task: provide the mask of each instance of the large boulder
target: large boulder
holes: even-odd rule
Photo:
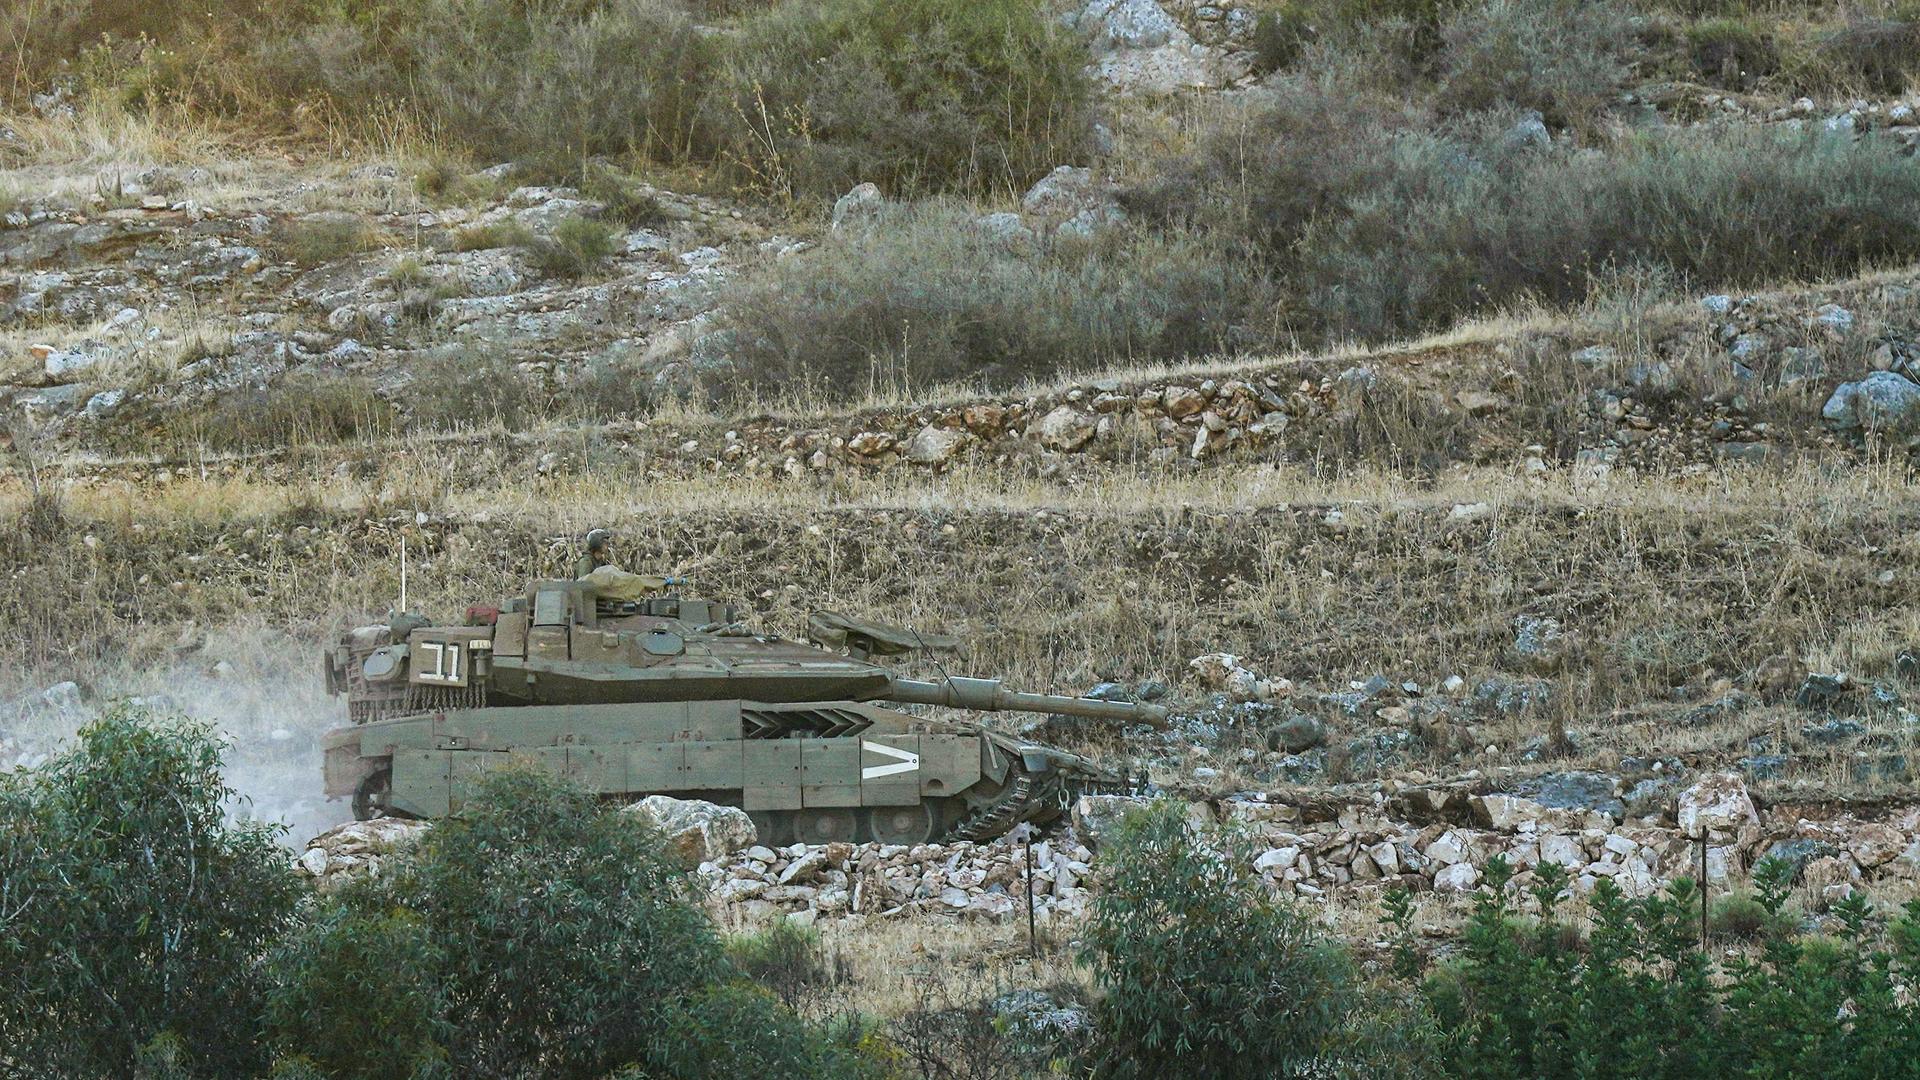
[[[1128,813],[1151,806],[1152,799],[1118,795],[1084,795],[1076,801],[1072,811],[1072,821],[1081,840],[1096,849],[1115,835],[1119,825]]]
[[[1022,212],[1029,217],[1057,223],[1081,222],[1075,232],[1090,233],[1107,224],[1116,224],[1125,220],[1124,212],[1120,210],[1113,187],[1101,180],[1088,168],[1061,165],[1035,183],[1022,197]]]
[[[865,224],[878,218],[885,209],[886,201],[878,187],[870,182],[863,182],[837,199],[832,211],[831,228],[837,230],[848,226]]]
[[[1524,795],[1545,807],[1603,813],[1617,820],[1626,817],[1627,807],[1617,793],[1619,786],[1617,778],[1604,772],[1568,771],[1542,774],[1515,784],[1515,793]]]
[[[919,464],[936,465],[945,464],[953,458],[969,440],[969,435],[965,430],[944,427],[928,424],[919,431],[908,444],[906,454],[908,460]]]
[[[1870,868],[1890,862],[1900,855],[1908,845],[1907,838],[1898,830],[1886,824],[1868,822],[1859,826],[1848,841],[1848,851],[1860,866]]]
[[[1894,372],[1874,372],[1861,381],[1841,384],[1823,406],[1822,419],[1829,428],[1843,433],[1880,436],[1897,440],[1910,448],[1920,444],[1920,386]]]
[[[1691,838],[1704,837],[1714,842],[1750,838],[1758,832],[1759,815],[1740,775],[1736,773],[1717,773],[1705,776],[1677,797],[1676,822],[1682,835]]]
[[[666,834],[675,853],[690,865],[717,861],[729,854],[752,846],[759,840],[755,826],[743,810],[698,800],[683,800],[655,794],[625,807],[623,811],[649,822]]]
[[[1154,0],[1091,0],[1081,9],[1068,16],[1069,23],[1089,35],[1091,44],[1097,52],[1125,49],[1151,49],[1172,43],[1191,44],[1191,36]]]
[[[1577,643],[1577,637],[1564,630],[1558,619],[1523,615],[1516,619],[1513,651],[1524,664],[1537,671],[1547,672],[1558,668]]]
[[[1036,434],[1041,444],[1049,449],[1067,452],[1078,451],[1094,438],[1097,424],[1091,415],[1070,405],[1061,405],[1046,414],[1036,425]]]

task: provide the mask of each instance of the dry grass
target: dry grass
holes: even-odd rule
[[[1691,476],[1620,474],[1598,490],[1561,471],[1524,479],[1498,470],[1458,470],[1427,486],[1387,470],[1333,477],[1249,464],[1175,478],[1123,470],[1083,477],[1073,487],[968,468],[943,477],[901,472],[815,484],[703,477],[657,482],[627,467],[542,478],[508,452],[493,483],[450,482],[430,442],[358,476],[336,478],[324,458],[306,482],[241,472],[68,483],[61,543],[36,538],[15,515],[0,554],[15,570],[0,587],[14,616],[7,665],[27,687],[70,676],[106,684],[173,661],[180,626],[220,627],[245,619],[310,652],[332,623],[379,614],[395,601],[400,537],[411,547],[414,606],[443,613],[518,590],[527,578],[561,572],[588,526],[616,528],[628,563],[692,576],[700,591],[749,605],[773,630],[797,634],[809,609],[829,606],[964,634],[969,646],[959,666],[1038,690],[1077,691],[1103,678],[1181,680],[1188,656],[1226,649],[1309,690],[1336,690],[1376,672],[1430,686],[1457,672],[1471,679],[1520,667],[1509,651],[1518,614],[1555,615],[1585,639],[1585,649],[1556,677],[1558,717],[1581,736],[1580,760],[1603,766],[1633,754],[1672,753],[1723,766],[1746,754],[1745,739],[1784,722],[1764,712],[1683,728],[1674,719],[1769,656],[1789,652],[1816,668],[1888,678],[1894,651],[1920,640],[1914,478],[1886,468],[1715,471]],[[1543,733],[1550,716],[1473,719],[1469,747],[1500,746],[1498,756],[1422,761],[1429,771],[1512,764],[1522,743]],[[1807,747],[1784,781],[1871,792],[1903,780],[1854,776],[1850,750]],[[1481,503],[1487,516],[1457,521],[1453,507]],[[17,487],[0,502],[17,516],[25,493]],[[1114,749],[1098,731],[1082,731],[1090,747]],[[198,650],[191,662],[213,664],[219,650]]]
[[[352,141],[329,147],[307,139],[277,140],[196,113],[169,109],[132,109],[108,100],[88,99],[68,115],[0,111],[0,124],[20,137],[0,157],[0,204],[11,198],[84,209],[92,208],[99,193],[150,169],[161,168],[192,177],[170,195],[228,211],[347,210],[374,214],[426,209],[410,178],[445,156],[444,151],[401,125],[383,142]]]
[[[1092,996],[1090,973],[1073,961],[1072,926],[1041,927],[1039,957],[1029,957],[1025,919],[998,921],[923,916],[871,921],[858,929],[824,927],[821,942],[831,967],[844,969],[847,979],[815,990],[808,1007],[826,1013],[854,1013],[885,1023],[934,1002],[969,1003],[989,1000],[1017,990],[1074,987],[1082,997]]]

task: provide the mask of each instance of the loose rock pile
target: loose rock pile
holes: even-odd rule
[[[1457,786],[1412,789],[1375,805],[1230,801],[1216,804],[1208,813],[1252,827],[1266,844],[1255,865],[1278,891],[1316,899],[1344,886],[1399,883],[1418,891],[1467,892],[1477,888],[1488,860],[1504,855],[1524,888],[1543,862],[1555,862],[1570,873],[1576,893],[1588,893],[1608,877],[1629,897],[1649,896],[1677,877],[1700,877],[1701,839],[1705,838],[1705,878],[1716,885],[1741,880],[1765,856],[1787,858],[1820,904],[1840,898],[1859,885],[1879,880],[1920,880],[1920,807],[1907,807],[1883,821],[1866,821],[1847,814],[1818,818],[1790,806],[1762,815],[1737,774],[1709,774],[1678,794],[1670,812],[1629,819],[1606,810],[1551,806],[1516,794],[1471,794]],[[1122,797],[1087,797],[1076,809],[1076,820],[1096,834],[1132,802]]]
[[[431,827],[428,822],[397,818],[380,818],[375,820],[350,822],[331,828],[312,839],[295,861],[295,867],[323,891],[332,891],[361,878],[378,876],[386,859],[407,848]]]
[[[757,845],[720,862],[704,864],[699,872],[710,888],[710,902],[723,921],[758,924],[780,916],[807,926],[821,919],[862,921],[913,914],[935,914],[994,920],[1025,916],[1027,891],[1026,850],[1005,838],[988,843],[959,842],[910,846],[869,844],[795,845],[777,850]],[[1089,873],[1092,851],[1069,835],[1032,844],[1034,906],[1037,921],[1078,918],[1083,912],[1088,893],[1081,885]]]
[[[655,794],[625,808],[626,812],[652,824],[667,836],[673,851],[690,866],[725,857],[729,853],[751,846],[758,839],[755,827],[743,809],[694,800],[682,800]]]
[[[1676,878],[1701,876],[1701,840],[1705,842],[1705,878],[1716,886],[1741,881],[1763,857],[1786,859],[1817,905],[1830,903],[1871,882],[1920,881],[1920,806],[1902,807],[1878,821],[1787,806],[1761,813],[1737,773],[1706,774],[1676,796],[1668,810],[1629,819],[1618,800],[1585,800],[1593,806],[1552,805],[1518,794],[1474,791],[1469,782],[1413,788],[1369,799],[1306,795],[1293,802],[1254,798],[1188,804],[1196,822],[1221,821],[1251,830],[1261,843],[1253,865],[1278,893],[1314,900],[1356,888],[1400,884],[1419,892],[1468,893],[1479,887],[1487,861],[1504,855],[1523,889],[1546,861],[1562,866],[1581,895],[1609,878],[1629,897],[1651,896]],[[711,856],[696,868],[715,918],[727,925],[756,925],[782,918],[807,926],[823,920],[856,927],[872,919],[932,915],[992,921],[1025,917],[1029,852],[1015,840],[913,845],[849,844],[762,846],[722,807],[654,797],[629,809],[667,823],[678,851],[689,852],[696,838]],[[1072,829],[1031,844],[1032,891],[1036,921],[1076,920],[1085,914],[1096,850],[1122,816],[1147,800],[1129,796],[1086,796],[1074,808]],[[405,848],[430,826],[424,822],[382,819],[337,826],[312,840],[295,864],[324,891],[379,872],[384,859]],[[1555,789],[1541,788],[1539,798],[1565,802]]]

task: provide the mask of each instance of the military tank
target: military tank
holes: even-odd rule
[[[603,569],[582,580],[542,580],[503,605],[470,607],[461,625],[439,625],[411,613],[346,631],[326,653],[327,689],[346,698],[349,723],[323,739],[327,796],[350,797],[357,819],[386,815],[433,818],[457,811],[477,776],[517,761],[552,770],[612,799],[662,794],[741,807],[754,819],[764,842],[985,840],[1025,822],[1051,821],[1081,792],[1118,789],[1123,780],[1078,756],[1027,742],[968,720],[941,720],[891,707],[905,704],[978,712],[1019,711],[1132,723],[1164,723],[1166,711],[1150,704],[1018,692],[988,678],[903,678],[879,658],[949,647],[952,640],[823,612],[810,618],[806,642],[749,629],[732,605],[672,594],[673,580]]]

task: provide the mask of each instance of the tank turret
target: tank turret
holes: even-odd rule
[[[1022,821],[1050,821],[1078,792],[1117,788],[1120,779],[1079,757],[992,731],[977,722],[929,717],[888,707],[897,703],[978,712],[1036,712],[1136,724],[1165,722],[1166,711],[1154,705],[1020,692],[983,678],[905,679],[876,657],[951,647],[952,640],[824,612],[809,621],[808,642],[749,629],[730,604],[666,594],[672,582],[604,569],[581,581],[540,581],[503,605],[472,607],[460,625],[441,625],[411,614],[349,631],[326,654],[328,689],[346,697],[350,724],[325,737],[328,796],[353,798],[355,815],[439,816],[457,809],[476,775],[514,762],[548,767],[614,799],[666,794],[739,806],[753,816],[767,842],[869,839],[893,843],[989,838]]]

